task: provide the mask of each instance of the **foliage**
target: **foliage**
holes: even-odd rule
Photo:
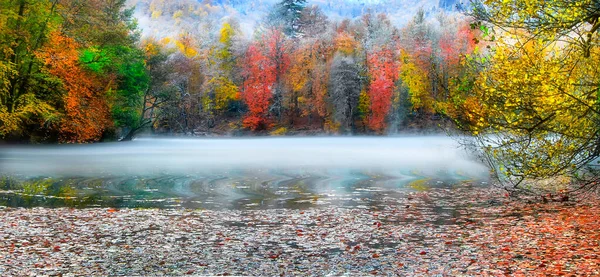
[[[384,48],[385,49],[378,49],[369,55],[368,54],[369,71],[371,79],[368,93],[371,113],[368,120],[370,129],[380,133],[383,132],[386,126],[386,118],[391,106],[391,101],[396,79],[398,78],[398,70],[397,59],[392,51]]]
[[[249,114],[245,116],[243,122],[245,127],[255,130],[268,128],[268,122],[267,115],[273,87],[276,81],[276,66],[263,52],[258,45],[251,45],[246,56],[246,79],[242,96],[249,110]]]
[[[60,19],[56,13],[56,1],[36,1],[30,3],[26,1],[2,1],[0,7],[0,137],[10,136],[14,137],[27,136],[56,122],[57,118],[56,109],[53,103],[57,96],[52,90],[53,82],[49,76],[41,72],[42,62],[36,57],[35,52],[45,45],[49,33],[60,23]]]
[[[42,179],[44,180],[32,181],[26,181],[21,184],[23,192],[23,194],[31,196],[40,195],[45,195],[50,187],[53,183],[53,179]]]
[[[282,29],[285,34],[292,37],[295,37],[299,35],[299,30],[301,30],[301,20],[302,12],[306,4],[306,0],[281,0],[281,2],[277,3],[273,10],[272,14],[269,17],[270,24],[272,24]]]
[[[285,127],[281,127],[276,129],[271,132],[270,131],[270,135],[275,136],[281,136],[285,135],[288,131],[289,130]]]
[[[410,101],[412,104],[413,109],[423,111],[429,113],[433,112],[434,100],[430,93],[431,90],[430,83],[424,70],[415,63],[405,51],[401,52],[400,78],[403,83],[408,89],[410,93]]]
[[[100,139],[103,133],[111,124],[109,111],[104,94],[107,88],[94,76],[85,71],[80,65],[78,61],[78,51],[79,45],[72,39],[64,36],[58,32],[53,32],[50,37],[49,44],[38,53],[38,57],[43,60],[47,71],[54,76],[60,81],[65,92],[63,98],[65,105],[64,109],[65,113],[60,122],[60,140],[67,142],[83,142],[96,141]]]
[[[469,19],[456,15],[438,15],[439,31],[421,11],[405,28],[397,29],[386,15],[367,12],[357,19],[330,20],[318,6],[307,6],[304,0],[284,0],[275,5],[251,38],[242,33],[242,25],[234,16],[217,25],[212,20],[222,8],[206,2],[186,1],[184,6],[166,1],[141,1],[137,11],[148,16],[152,24],[172,24],[176,31],[173,36],[146,28],[138,31],[132,8],[127,8],[125,0],[85,1],[45,0],[2,2],[0,41],[0,135],[4,139],[38,142],[88,142],[119,139],[128,140],[145,131],[193,134],[231,131],[230,126],[243,126],[256,131],[269,128],[272,123],[290,130],[337,132],[370,132],[381,134],[398,130],[400,126],[439,113],[457,117],[457,122],[474,114],[457,107],[478,102],[467,93],[477,71],[466,71],[466,55],[474,51],[470,41],[476,41],[475,32],[470,32]],[[50,38],[59,44],[52,46]]]
[[[600,155],[598,144],[598,97],[600,74],[597,61],[600,57],[600,48],[598,44],[597,26],[598,14],[589,9],[594,5],[588,1],[551,2],[538,7],[538,1],[485,1],[475,6],[474,14],[483,20],[488,20],[504,32],[490,33],[497,42],[488,58],[471,60],[473,64],[482,68],[474,83],[471,95],[462,106],[469,111],[467,128],[476,136],[476,145],[482,149],[486,159],[497,172],[500,179],[510,190],[522,189],[533,191],[543,190],[538,184],[558,176],[572,177],[578,189],[590,187],[596,181],[595,166],[592,162]],[[565,5],[573,9],[563,9]]]

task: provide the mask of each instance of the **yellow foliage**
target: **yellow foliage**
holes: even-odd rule
[[[159,51],[159,48],[155,43],[149,42],[145,44],[144,49],[147,56],[152,56],[157,55]]]
[[[357,40],[349,34],[345,32],[341,32],[343,33],[338,34],[336,38],[335,39],[335,49],[346,55],[352,55],[355,51],[358,46],[359,46]]]
[[[401,52],[400,59],[401,63],[399,68],[400,72],[400,78],[405,86],[409,89],[410,101],[415,111],[420,109],[430,113],[434,112],[434,100],[430,92],[431,90],[429,81],[426,72],[418,66],[411,59],[409,55],[406,51],[402,50]]]
[[[232,37],[234,35],[234,31],[231,25],[227,22],[223,24],[223,26],[220,31],[220,36],[219,40],[222,44],[230,46]]]
[[[172,41],[173,40],[169,37],[165,37],[160,40],[160,41],[163,46],[165,46],[171,43]]]
[[[595,140],[600,115],[596,109],[598,100],[598,87],[597,82],[600,78],[600,70],[597,63],[600,58],[599,47],[591,49],[590,58],[583,59],[568,45],[562,48],[532,40],[519,34],[513,34],[515,40],[508,44],[500,40],[491,57],[490,65],[480,73],[474,85],[473,96],[467,99],[463,105],[469,116],[474,134],[481,134],[486,146],[486,152],[496,159],[510,162],[498,169],[507,177],[530,178],[547,178],[571,169],[585,161],[592,153],[589,145]],[[503,135],[489,137],[491,133]]]
[[[325,131],[331,133],[339,133],[340,131],[341,124],[338,122],[333,121],[329,119],[327,119],[325,120],[324,129]]]
[[[298,92],[304,89],[309,81],[310,75],[310,70],[314,64],[314,59],[311,59],[311,51],[310,47],[306,47],[297,51],[296,51],[292,57],[293,61],[290,69],[288,75],[288,79],[290,84],[293,91]]]
[[[289,130],[285,127],[281,127],[271,132],[270,133],[271,136],[281,136],[285,135],[288,131]]]
[[[183,42],[179,40],[177,40],[176,39],[175,44],[182,54],[189,58],[192,58],[198,55],[198,52],[190,45],[188,45]]]
[[[233,101],[239,100],[240,96],[239,89],[232,81],[227,78],[221,77],[217,78],[213,78],[209,83],[214,86],[215,98],[215,109],[222,111],[226,110],[230,103]]]
[[[173,15],[173,19],[178,19],[182,17],[183,15],[183,11],[181,10],[177,10]]]
[[[162,12],[160,11],[153,11],[151,15],[152,20],[153,19],[157,19],[161,17],[160,16],[162,15]]]

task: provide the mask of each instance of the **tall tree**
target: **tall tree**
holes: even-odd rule
[[[337,55],[333,60],[329,84],[329,91],[335,111],[335,119],[340,125],[340,131],[345,132],[351,132],[354,128],[354,117],[357,111],[358,102],[361,90],[361,85],[359,73],[359,70],[353,58],[341,55]]]
[[[41,129],[45,129],[57,121],[55,102],[61,97],[51,88],[56,85],[47,74],[41,73],[44,63],[36,57],[35,53],[47,44],[49,35],[60,23],[60,18],[56,12],[58,1],[0,1],[0,48],[0,137],[28,138]]]
[[[60,122],[60,137],[61,141],[70,142],[87,142],[99,140],[106,129],[110,127],[111,123],[109,111],[105,96],[105,92],[109,89],[90,73],[85,71],[81,66],[78,59],[78,50],[79,46],[72,38],[66,37],[56,31],[51,34],[49,44],[38,52],[38,57],[44,61],[47,71],[58,78],[62,85],[62,89],[66,91],[64,95],[65,113]]]
[[[236,61],[233,51],[233,39],[236,33],[231,24],[226,22],[223,25],[219,33],[219,44],[215,50],[216,61],[217,67],[216,72],[209,82],[214,93],[214,101],[216,110],[222,113],[228,111],[234,102],[239,99],[239,87],[233,82],[232,77]]]
[[[368,62],[370,78],[369,91],[368,89],[370,108],[370,114],[368,118],[369,128],[379,133],[383,132],[386,126],[386,118],[391,107],[391,103],[396,80],[398,75],[398,68],[396,56],[392,50],[383,48],[385,49],[376,50],[368,55]]]
[[[292,37],[296,37],[300,35],[301,26],[302,20],[302,12],[306,4],[306,0],[283,0],[276,4],[274,10],[270,15],[268,19],[271,22],[269,23],[281,28],[286,35]]]
[[[269,59],[269,63],[275,67],[273,72],[275,80],[272,90],[273,96],[271,108],[271,112],[277,119],[281,123],[284,112],[284,105],[283,101],[284,95],[284,76],[289,69],[290,61],[289,53],[291,50],[289,43],[283,33],[276,29],[272,29],[264,35],[267,37],[263,37],[263,44],[266,57]]]
[[[268,113],[270,101],[272,97],[272,91],[277,79],[276,75],[277,68],[271,59],[265,55],[259,45],[252,44],[247,51],[245,63],[245,78],[242,96],[248,108],[248,114],[244,117],[243,122],[244,126],[252,130],[258,130],[267,129],[269,126]]]

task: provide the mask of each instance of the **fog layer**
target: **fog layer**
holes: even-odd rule
[[[203,173],[212,174],[237,170],[381,170],[385,172],[405,172],[424,176],[444,172],[475,178],[485,178],[488,173],[487,168],[469,157],[452,138],[431,136],[432,137],[407,137],[287,138],[199,139],[147,138],[125,143],[111,143],[86,145],[38,146],[13,146],[0,148],[0,168],[3,173],[31,176],[114,176],[138,174],[196,174]]]

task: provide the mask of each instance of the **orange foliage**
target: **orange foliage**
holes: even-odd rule
[[[59,32],[53,32],[50,36],[48,46],[42,49],[36,56],[43,60],[49,73],[60,79],[66,92],[63,97],[65,114],[60,123],[60,140],[64,142],[85,142],[98,141],[101,137],[104,131],[111,126],[111,122],[109,110],[104,94],[107,88],[98,78],[82,69],[78,62],[79,54],[77,50],[80,45],[71,38],[65,36]]]
[[[341,52],[346,55],[350,55],[354,53],[358,47],[358,43],[355,38],[348,33],[346,32],[340,32],[342,33],[338,33],[335,39],[335,48],[336,50]]]
[[[507,206],[489,208],[486,212],[494,217],[484,224],[487,231],[469,235],[465,240],[473,243],[479,248],[480,258],[477,262],[481,268],[490,268],[494,270],[494,275],[509,274],[513,276],[576,276],[597,276],[600,272],[599,266],[600,256],[600,212],[598,199],[585,199],[586,204],[574,203],[552,203],[538,204],[512,203]]]
[[[294,93],[298,93],[299,101],[299,106],[302,116],[313,115],[317,115],[323,119],[328,116],[327,97],[327,82],[329,79],[329,71],[332,54],[334,48],[325,41],[318,40],[313,43],[307,44],[295,51],[292,57],[293,61],[287,76],[289,85]]]
[[[461,56],[465,54],[469,54],[473,52],[475,48],[476,44],[476,31],[472,30],[468,22],[463,22],[458,28],[458,32],[455,34],[449,33],[445,33],[441,38],[439,42],[439,47],[441,51],[441,55],[448,65],[454,67],[458,66],[458,63]]]

